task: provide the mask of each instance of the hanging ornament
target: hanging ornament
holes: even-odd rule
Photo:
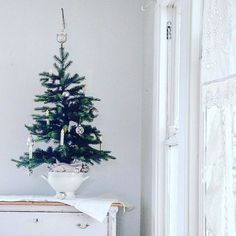
[[[89,136],[91,136],[93,140],[96,140],[97,137],[95,133],[94,135],[93,133]]]
[[[34,143],[32,135],[30,135],[27,139],[27,145],[29,149],[29,159],[32,159],[33,153],[33,149]]]
[[[63,97],[67,98],[71,95],[70,94],[68,91],[64,91],[62,94]]]
[[[49,118],[48,118],[50,113],[49,110],[46,110],[45,115],[47,117],[46,122],[48,126],[50,123]]]
[[[93,119],[94,118],[98,117],[99,113],[99,112],[94,106],[90,111],[90,115]]]
[[[60,138],[60,145],[64,145],[64,138],[65,132],[63,128],[61,129]]]
[[[57,41],[61,44],[65,43],[67,40],[67,35],[64,31],[63,29],[61,32],[62,33],[57,34]]]
[[[81,125],[80,123],[78,126],[77,124],[76,132],[78,135],[82,135],[84,133],[84,129]]]

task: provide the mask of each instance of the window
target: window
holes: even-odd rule
[[[180,236],[184,235],[199,236],[199,222],[198,213],[199,209],[198,196],[199,192],[198,167],[199,156],[198,155],[199,128],[198,121],[199,116],[200,58],[200,33],[201,6],[200,1],[191,1],[187,0],[177,1],[164,1],[158,1],[155,10],[156,17],[155,22],[155,50],[156,54],[154,66],[156,65],[154,73],[154,104],[153,109],[155,114],[154,121],[153,154],[153,205],[154,219],[153,235],[158,236]]]
[[[157,65],[156,71],[158,79],[157,89],[158,89],[155,106],[158,106],[157,131],[157,136],[158,147],[156,147],[156,156],[153,161],[157,160],[158,190],[157,196],[153,196],[157,199],[157,209],[158,213],[157,220],[159,219],[157,235],[176,236],[184,235],[185,229],[185,217],[186,201],[185,196],[186,192],[186,182],[185,178],[187,165],[186,160],[186,129],[187,123],[185,122],[186,118],[187,102],[185,89],[187,85],[187,77],[185,73],[186,69],[182,60],[186,55],[180,53],[183,47],[186,47],[186,43],[182,44],[181,39],[187,40],[183,36],[181,7],[178,1],[172,0],[158,6],[158,25],[159,31],[157,32],[159,44],[159,56],[156,61]]]

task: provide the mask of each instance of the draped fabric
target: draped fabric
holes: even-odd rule
[[[206,105],[205,110],[205,135],[206,133],[205,142],[206,147],[205,156],[205,195],[205,206],[206,228],[207,236],[230,236],[236,235],[235,226],[234,188],[233,181],[233,168],[234,152],[235,154],[234,147],[236,137],[235,134],[235,120],[236,108],[235,104],[220,96],[220,94],[224,94],[227,90],[222,91],[218,88],[215,95],[214,90],[220,85],[211,84],[206,90],[214,96],[207,96],[211,98]],[[231,89],[230,84],[234,84],[236,87],[236,82],[228,81],[221,85],[224,89],[224,86],[228,87],[228,93]]]
[[[234,183],[235,169],[236,122],[236,17],[236,11],[235,0],[204,0],[203,30],[202,45],[202,90],[204,117],[204,131],[205,135],[204,140],[205,145],[204,170],[203,169],[204,176],[203,180],[205,185],[205,218],[206,228],[205,232],[206,236],[232,236],[236,235],[235,208],[234,195],[236,186]]]
[[[202,59],[202,82],[205,83],[210,82],[219,81],[225,78],[226,79],[231,76],[235,76],[236,72],[236,6],[235,8],[236,3],[235,0],[204,0],[203,32]]]

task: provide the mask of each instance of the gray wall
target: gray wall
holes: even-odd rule
[[[9,159],[18,157],[27,149],[26,142],[28,134],[24,127],[24,123],[31,123],[30,116],[35,106],[33,101],[34,95],[41,92],[38,73],[51,67],[53,62],[52,56],[58,52],[59,45],[56,41],[56,34],[60,28],[60,8],[64,6],[68,29],[68,41],[65,46],[74,62],[70,70],[86,76],[88,87],[88,93],[102,99],[98,106],[100,115],[95,124],[101,129],[104,136],[104,148],[112,150],[117,159],[92,168],[90,173],[91,179],[81,189],[81,195],[99,196],[108,195],[117,197],[134,205],[135,210],[125,215],[119,214],[118,236],[140,236],[140,185],[141,139],[141,91],[143,71],[143,51],[141,0],[102,0],[98,1],[92,0],[39,0],[4,1],[0,0],[0,26],[1,30],[0,43],[0,68],[1,84],[0,103],[1,111],[0,122],[1,126],[0,143],[1,170],[0,175],[0,194],[53,194],[53,190],[38,176],[44,169],[37,170],[32,177],[27,176],[23,169],[17,169]]]
[[[142,174],[141,209],[141,236],[150,236],[152,227],[151,223],[152,221],[152,203],[151,205],[152,197],[152,136],[153,128],[152,121],[153,113],[152,109],[153,101],[153,69],[154,47],[153,49],[154,43],[153,39],[154,35],[154,6],[150,6],[144,13],[144,70],[144,75],[142,95]]]

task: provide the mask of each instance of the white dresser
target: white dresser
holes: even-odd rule
[[[83,213],[79,212],[74,208],[61,203],[53,202],[0,202],[0,236],[116,236],[116,214],[120,205],[118,204],[113,204],[108,214],[104,223],[101,223],[95,220]]]

